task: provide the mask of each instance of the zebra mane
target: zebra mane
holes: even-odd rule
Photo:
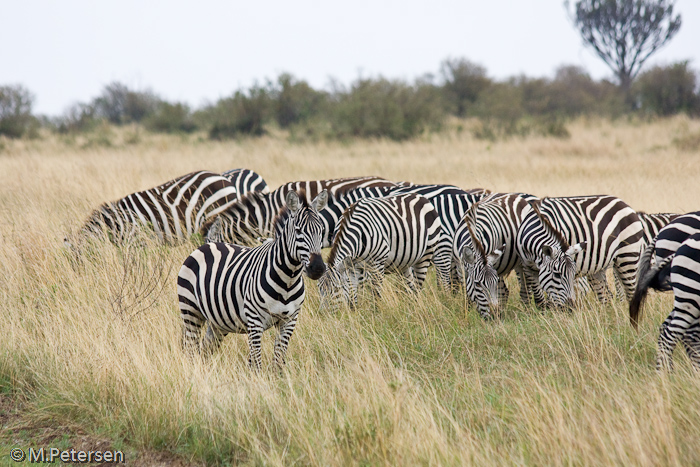
[[[485,250],[482,243],[479,240],[472,228],[471,222],[473,222],[476,228],[476,211],[478,206],[481,202],[477,202],[472,205],[467,212],[464,219],[468,231],[472,239],[473,244],[479,253],[482,257],[482,260],[485,264],[487,260]]]
[[[548,232],[553,235],[558,242],[562,251],[568,250],[570,246],[567,241],[559,230],[555,228],[551,222],[541,213],[540,208],[541,203],[548,198],[544,198],[540,200],[526,200],[532,206],[533,210],[545,227]]]
[[[287,220],[291,216],[288,208],[285,204],[278,212],[273,221],[272,226],[272,231],[275,238],[281,235]],[[300,205],[300,209],[307,208],[309,207],[308,201],[307,201],[305,189],[301,188],[296,192],[298,196]]]
[[[339,221],[337,234],[335,236],[327,262],[330,265],[334,264],[338,251],[339,246],[345,234],[346,229],[349,222],[349,219],[353,214],[359,202],[355,202],[347,208],[344,212],[340,221]]]

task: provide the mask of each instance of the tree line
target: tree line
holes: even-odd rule
[[[477,137],[489,139],[536,133],[561,137],[567,137],[566,122],[581,115],[614,118],[634,114],[644,116],[666,116],[682,113],[700,117],[700,97],[697,75],[687,61],[647,69],[624,87],[605,79],[595,81],[582,67],[561,66],[550,79],[521,76],[499,81],[491,78],[483,66],[461,58],[444,60],[437,75],[427,75],[412,82],[382,78],[359,78],[346,87],[335,82],[328,91],[315,89],[305,81],[285,73],[272,80],[236,91],[231,95],[197,109],[181,102],[169,102],[151,91],[139,91],[117,82],[106,85],[98,96],[85,103],[77,103],[58,117],[37,116],[32,111],[34,96],[22,85],[0,86],[0,134],[10,138],[39,136],[41,127],[62,134],[90,133],[104,124],[118,125],[137,124],[152,132],[173,133],[204,132],[209,138],[217,140],[262,135],[274,128],[286,129],[292,139],[390,138],[397,141],[413,138],[427,131],[440,131],[449,117],[476,118],[480,122],[471,129]]]

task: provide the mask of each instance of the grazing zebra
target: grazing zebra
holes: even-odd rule
[[[651,214],[639,211],[637,213],[642,224],[644,235],[645,244],[649,244],[656,236],[660,230],[680,215],[675,213],[657,213]]]
[[[326,208],[319,213],[324,227],[322,245],[324,247],[330,246],[331,237],[338,220],[345,208],[362,196],[385,196],[384,188],[394,187],[394,183],[378,177],[355,177],[340,179],[290,182],[269,193],[250,192],[226,211],[203,226],[201,232],[204,238],[209,242],[225,242],[249,245],[256,245],[260,238],[269,237],[272,231],[272,220],[283,204],[286,194],[290,191],[305,191],[308,202],[325,188],[331,195]]]
[[[512,270],[516,271],[520,284],[520,293],[523,301],[529,301],[522,270],[522,264],[516,250],[516,238],[519,227],[527,214],[533,210],[529,202],[537,197],[519,193],[497,193],[488,196],[473,205],[461,221],[455,233],[452,248],[453,257],[460,257],[464,273],[464,281],[467,294],[471,300],[477,304],[477,308],[482,317],[486,318],[490,317],[490,310],[497,310],[499,303],[507,303],[509,293],[504,280]]]
[[[242,168],[232,169],[222,173],[221,175],[227,178],[235,186],[239,198],[249,192],[256,191],[264,193],[268,193],[270,191],[266,182],[259,174],[251,170]]]
[[[103,204],[89,216],[78,236],[77,244],[87,237],[103,238],[105,234],[114,244],[122,244],[132,238],[136,232],[146,227],[154,231],[159,240],[170,243],[184,240],[197,233],[206,221],[215,217],[235,203],[237,196],[236,190],[226,177],[208,171],[201,171],[188,174],[151,189],[130,194],[119,200]],[[73,247],[73,243],[66,239],[66,243]]]
[[[523,263],[523,268],[528,290],[533,292],[537,306],[545,305],[543,289],[555,306],[572,305],[575,299],[574,279],[577,274],[586,277],[600,300],[604,302],[611,295],[605,274],[606,269],[612,266],[628,300],[633,296],[637,265],[643,244],[643,229],[636,212],[620,199],[612,196],[592,196],[553,198],[545,198],[540,201],[530,201],[534,209],[526,216],[517,233],[516,247]]]
[[[452,185],[411,185],[387,189],[387,196],[412,193],[424,196],[433,204],[442,223],[444,235],[444,239],[450,249],[454,241],[455,234],[462,218],[472,205],[488,195],[491,191],[480,188],[465,190]],[[451,261],[451,271],[450,280],[453,285],[460,281],[458,262],[458,257],[453,257]]]
[[[650,243],[645,249],[639,262],[638,277],[641,280],[654,265],[658,265],[665,259],[674,254],[683,242],[692,235],[700,231],[700,210],[682,215],[677,217],[667,225],[661,229]],[[650,287],[657,290],[670,291],[671,289],[668,279],[670,272],[670,264],[664,269],[659,271],[652,280]]]
[[[415,194],[406,194],[380,198],[364,198],[353,204],[345,211],[338,225],[328,260],[328,269],[319,282],[319,289],[323,302],[336,303],[344,299],[351,307],[357,303],[357,289],[370,275],[373,289],[378,295],[385,272],[399,272],[407,278],[409,286],[414,290],[422,288],[430,261],[435,263],[440,282],[445,286],[449,281],[450,248],[441,248],[442,225],[434,207],[426,198]]]
[[[284,357],[305,296],[303,271],[312,279],[320,278],[325,268],[320,252],[321,226],[318,214],[329,198],[324,190],[308,206],[305,195],[291,191],[286,194],[286,207],[279,212],[274,223],[274,240],[252,249],[225,243],[208,243],[193,252],[184,262],[178,274],[177,288],[184,333],[184,347],[191,350],[197,347],[202,327],[208,320],[209,326],[201,344],[201,352],[207,356],[219,348],[222,338],[229,333],[247,333],[250,351],[249,364],[254,369],[261,369],[261,338],[264,331],[275,325],[279,332],[274,349],[274,361],[280,369],[284,364]]]
[[[682,340],[685,346],[686,351],[694,367],[700,371],[700,231],[696,231],[682,242],[675,252],[666,257],[652,267],[644,276],[640,276],[633,298],[630,303],[630,319],[636,330],[638,315],[643,301],[649,288],[656,288],[656,284],[661,284],[667,281],[674,293],[674,305],[673,309],[661,326],[658,340],[657,369],[672,370],[672,353],[678,341]],[[662,274],[666,274],[665,278],[658,277]]]

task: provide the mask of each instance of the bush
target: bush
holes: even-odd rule
[[[180,103],[173,104],[166,102],[160,102],[155,112],[154,112],[144,119],[144,126],[148,129],[155,132],[170,133],[188,133],[194,131],[197,127],[194,122],[189,108],[186,104]]]
[[[332,132],[337,137],[344,138],[353,136],[366,138],[371,137],[386,137],[396,140],[403,140],[417,136],[425,130],[439,128],[444,117],[443,102],[438,88],[424,83],[417,83],[414,87],[400,81],[391,81],[382,78],[375,80],[367,79],[355,81],[348,92],[336,92],[334,96],[335,103],[332,108]]]
[[[196,116],[209,127],[209,138],[218,140],[232,138],[242,135],[260,136],[265,133],[264,125],[269,119],[271,102],[268,89],[255,86],[246,93],[238,90],[232,97],[219,100],[215,106],[209,107]]]
[[[680,112],[684,112],[690,115],[700,115],[700,96],[696,94],[697,84],[697,77],[695,72],[688,67],[688,62],[684,61],[665,67],[657,66],[643,73],[638,77],[633,86],[633,94],[637,96],[640,110],[646,113],[664,116],[672,115]]]
[[[58,132],[63,134],[72,133],[85,132],[94,130],[101,120],[97,118],[95,109],[92,105],[77,103],[69,108],[62,117],[55,119],[55,125]]]
[[[13,86],[0,86],[0,135],[4,135],[10,138],[19,138],[26,135],[31,136],[36,133],[39,125],[38,121],[32,114],[33,95],[27,89],[20,85]]]
[[[492,82],[486,75],[486,69],[465,59],[447,59],[441,63],[441,74],[444,80],[443,91],[445,99],[451,113],[461,117],[467,116],[471,108],[485,90],[491,86]]]

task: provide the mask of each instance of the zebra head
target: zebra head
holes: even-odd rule
[[[321,299],[321,308],[325,308],[328,304],[331,308],[336,308],[342,303],[347,303],[353,310],[357,304],[357,291],[360,283],[363,279],[358,274],[359,271],[353,266],[351,260],[347,258],[336,266],[329,265],[322,277],[318,281],[319,292]]]
[[[313,200],[310,206],[305,203],[305,195],[300,196],[294,191],[288,192],[285,199],[289,218],[284,225],[282,234],[290,255],[293,260],[301,262],[304,267],[306,275],[310,278],[316,280],[322,276],[325,270],[325,266],[321,254],[321,245],[323,233],[323,226],[317,211],[324,209],[328,200],[328,193],[325,189]],[[280,222],[276,221],[274,226],[277,233],[280,228]]]
[[[567,248],[567,245],[552,245],[546,244],[541,246],[541,254],[538,255],[537,266],[539,270],[539,280],[542,288],[547,294],[549,298],[556,307],[571,307],[576,299],[575,286],[575,276],[577,270],[575,256],[585,249],[586,242],[582,242],[574,245]]]
[[[485,254],[482,246],[477,241],[474,249],[466,245],[462,248],[461,258],[464,274],[463,272],[466,291],[470,299],[477,304],[477,308],[481,316],[486,319],[491,316],[491,310],[497,310],[499,306],[499,299],[498,288],[499,276],[494,266],[503,253],[503,249],[498,249],[489,254]]]

